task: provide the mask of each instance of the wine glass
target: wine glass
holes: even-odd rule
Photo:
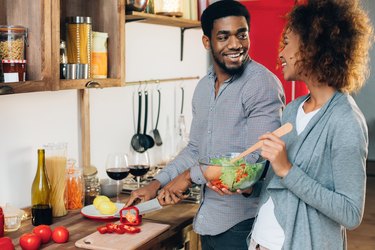
[[[119,196],[120,190],[120,186],[121,180],[122,180],[127,177],[129,173],[129,169],[128,160],[126,154],[120,153],[112,153],[108,155],[106,162],[106,172],[109,177],[117,182],[116,202],[120,202]]]
[[[133,150],[129,156],[129,168],[130,174],[131,174],[136,177],[137,181],[137,188],[140,188],[140,178],[148,172],[150,168],[150,159],[147,151],[140,153]]]

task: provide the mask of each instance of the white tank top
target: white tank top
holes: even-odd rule
[[[285,238],[284,232],[277,220],[275,216],[274,209],[274,204],[271,198],[268,199],[261,207],[257,216],[257,219],[252,233],[252,237],[258,244],[271,250],[277,250],[281,249]],[[306,114],[303,109],[304,101],[298,109],[296,120],[296,130],[298,135],[304,130],[308,123],[312,118],[320,109],[315,110]]]

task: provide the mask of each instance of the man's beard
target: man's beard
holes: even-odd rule
[[[239,74],[240,76],[244,70],[246,63],[249,59],[249,56],[246,56],[242,62],[242,63],[239,67],[233,68],[228,68],[225,64],[225,63],[220,61],[217,57],[215,53],[212,53],[212,55],[214,60],[221,69],[228,74],[233,76],[234,75]],[[214,51],[211,44],[211,50],[212,52]]]

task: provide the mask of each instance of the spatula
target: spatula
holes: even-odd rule
[[[263,141],[259,141],[253,145],[243,152],[236,157],[230,160],[232,161],[229,162],[233,163],[244,157],[258,149],[263,145]],[[276,135],[276,136],[280,137],[288,133],[293,129],[293,125],[291,123],[287,123],[285,124],[279,128],[273,131],[272,134]]]

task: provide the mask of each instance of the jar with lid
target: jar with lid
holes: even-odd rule
[[[91,76],[91,69],[90,67],[91,63],[92,41],[92,24],[91,17],[77,16],[73,16],[71,17],[67,17],[66,22],[66,35],[67,43],[66,47],[67,51],[67,56],[68,64],[88,64],[88,76]]]
[[[97,170],[95,167],[89,166],[91,167],[84,168],[84,174],[85,192],[85,196],[84,201],[85,205],[91,205],[96,197],[96,196],[100,195],[101,190],[99,178],[97,176]]]
[[[72,159],[68,159],[67,163],[66,176],[66,181],[65,204],[67,209],[70,210],[79,209],[83,207],[84,203],[84,185],[83,170],[76,164],[76,160]]]
[[[3,78],[3,82],[20,82],[25,81],[26,77],[26,60],[7,60],[3,59],[5,60],[1,60],[2,66]]]
[[[3,64],[2,60],[25,60],[26,58],[27,37],[27,28],[20,26],[14,26],[0,25],[0,64],[1,62],[0,69],[0,82],[4,82],[3,69]],[[24,67],[24,68],[26,72],[26,67]]]

